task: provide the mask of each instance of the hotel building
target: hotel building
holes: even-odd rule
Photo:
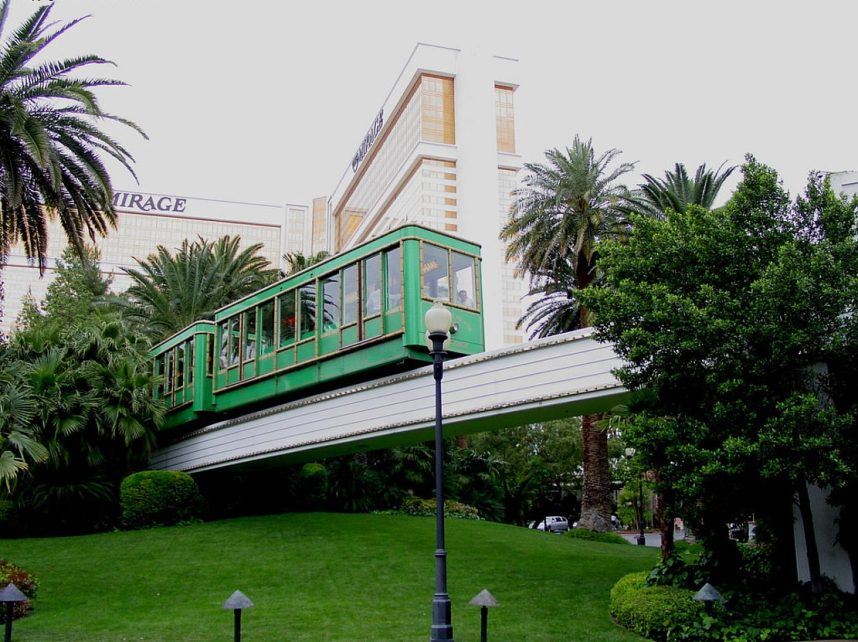
[[[482,288],[487,349],[520,342],[523,335],[515,326],[522,313],[523,280],[513,277],[514,266],[504,262],[505,246],[498,238],[502,225],[508,220],[511,197],[522,162],[516,151],[514,98],[518,84],[516,59],[418,43],[375,115],[323,210],[318,198],[313,205],[313,250],[342,251],[404,223],[415,222],[482,244]]]
[[[144,259],[161,244],[171,250],[179,246],[186,239],[194,240],[199,237],[212,241],[225,235],[241,236],[241,248],[257,243],[262,243],[261,254],[275,266],[281,266],[281,255],[286,252],[309,252],[311,219],[306,205],[269,205],[126,191],[115,192],[114,204],[117,211],[117,228],[95,242],[101,253],[100,267],[103,273],[113,277],[113,291],[125,290],[131,283],[122,268],[137,267],[136,258]],[[43,300],[48,286],[55,276],[56,262],[66,248],[66,237],[58,221],[52,220],[48,227],[48,267],[41,279],[38,268],[28,262],[20,245],[13,248],[1,273],[5,292],[1,328],[4,333],[9,332],[21,310],[25,296],[29,293],[38,301]]]
[[[841,171],[839,172],[833,172],[829,174],[832,189],[837,193],[844,193],[848,196],[858,196],[858,171]]]

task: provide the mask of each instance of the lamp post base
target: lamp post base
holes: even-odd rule
[[[430,642],[453,642],[453,629],[451,621],[451,601],[447,595],[436,595],[433,600],[433,622],[430,633]]]
[[[639,535],[637,538],[637,545],[641,546],[645,546],[646,542],[646,540],[645,535]]]

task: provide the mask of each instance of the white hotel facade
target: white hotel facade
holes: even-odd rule
[[[240,248],[257,243],[263,244],[260,254],[276,266],[281,266],[282,253],[293,251],[310,252],[310,213],[307,205],[272,205],[129,191],[115,191],[114,202],[117,213],[117,227],[105,237],[97,237],[94,245],[100,250],[100,272],[112,278],[112,291],[123,291],[132,282],[122,269],[139,267],[135,259],[144,259],[161,245],[171,250],[180,246],[185,239],[193,241],[199,237],[213,241],[225,235],[241,236]],[[57,261],[62,255],[67,243],[63,229],[57,219],[48,223],[47,269],[41,278],[37,267],[28,262],[22,246],[13,247],[0,274],[4,289],[3,313],[0,328],[5,335],[11,330],[29,294],[38,302],[44,299],[48,286],[55,277]]]
[[[505,248],[498,235],[509,216],[510,200],[522,162],[516,148],[514,98],[518,83],[516,59],[418,43],[376,114],[368,115],[369,128],[325,205],[317,198],[313,208],[313,250],[342,251],[407,222],[414,222],[479,243],[482,247],[482,282],[486,344],[489,349],[521,342],[522,334],[515,326],[522,313],[523,280],[514,277],[514,267],[504,260]]]

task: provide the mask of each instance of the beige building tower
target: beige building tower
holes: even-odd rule
[[[508,220],[511,196],[522,161],[516,150],[514,98],[518,84],[516,59],[418,43],[372,121],[327,203],[326,241],[331,251],[342,251],[404,223],[415,222],[482,244],[484,312],[487,349],[520,342],[523,334],[514,327],[522,312],[523,281],[513,276],[514,267],[504,261],[504,246],[498,237],[503,224]],[[314,250],[317,237],[314,217]]]

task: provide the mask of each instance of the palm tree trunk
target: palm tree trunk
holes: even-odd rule
[[[582,418],[583,464],[583,492],[581,512],[578,527],[601,532],[612,531],[611,516],[612,512],[611,489],[611,477],[608,462],[608,444],[607,431],[600,429],[598,425],[601,415],[587,415]],[[576,284],[579,290],[587,287],[592,281],[591,265],[583,256],[579,256],[576,268]],[[580,313],[580,326],[586,327],[587,311],[581,306]]]
[[[578,527],[601,532],[612,530],[611,515],[612,510],[611,491],[611,478],[608,462],[608,450],[607,431],[601,430],[597,424],[601,415],[589,415],[582,418],[583,465],[584,471],[582,509]]]

